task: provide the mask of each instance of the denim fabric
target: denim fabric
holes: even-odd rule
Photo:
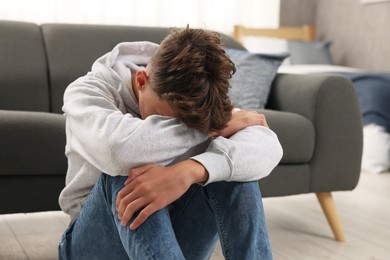
[[[115,208],[116,195],[123,186],[126,177],[113,177],[103,174],[102,175],[87,198],[80,213],[71,223],[63,235],[59,245],[59,259],[209,259],[219,236],[225,259],[272,259],[272,255],[264,215],[261,196],[257,182],[238,183],[234,182],[219,182],[210,184],[204,187],[199,185],[192,185],[184,195],[174,203],[171,210],[164,208],[152,215],[135,231],[130,230],[129,226],[122,227]]]
[[[348,72],[335,72],[351,80],[355,88],[359,101],[364,125],[375,124],[384,127],[389,134],[390,132],[390,73],[362,72],[354,72],[356,73]]]

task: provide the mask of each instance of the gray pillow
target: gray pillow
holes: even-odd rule
[[[277,54],[258,54],[240,50],[232,49],[225,49],[227,54],[235,64],[236,68],[236,72],[231,79],[230,82],[231,87],[229,92],[229,96],[235,108],[252,109],[260,109],[265,107],[270,91],[272,82],[277,72],[278,68],[282,62],[288,55],[287,53]]]
[[[331,45],[330,41],[305,42],[302,41],[288,41],[287,46],[288,44],[288,49],[291,55],[290,58],[290,65],[303,64],[333,64],[332,58],[329,49]]]

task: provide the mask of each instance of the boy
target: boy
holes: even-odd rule
[[[263,212],[260,192],[256,180],[268,175],[281,159],[282,149],[275,134],[267,127],[264,117],[254,112],[239,111],[232,114],[232,106],[228,97],[229,80],[235,70],[234,65],[224,52],[219,36],[204,31],[188,29],[174,31],[164,39],[160,46],[147,42],[122,43],[94,63],[91,72],[71,83],[65,92],[63,109],[67,116],[66,124],[68,168],[66,185],[59,198],[61,208],[72,217],[72,222],[60,241],[59,250],[59,259],[208,259],[219,236],[225,257],[233,259],[268,259],[272,258]],[[138,65],[147,65],[144,69]]]

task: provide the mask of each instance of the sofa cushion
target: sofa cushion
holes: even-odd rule
[[[169,29],[167,28],[101,25],[83,25],[61,24],[44,24],[41,25],[44,42],[46,47],[49,66],[51,91],[52,112],[61,113],[61,109],[63,104],[63,94],[66,87],[77,78],[84,75],[90,70],[93,63],[96,59],[113,49],[119,42],[136,41],[149,41],[159,43],[168,35]],[[230,38],[225,37],[221,36],[226,39],[225,46],[233,48],[243,49],[244,47]]]
[[[311,173],[309,164],[279,164],[271,173],[271,174],[264,178],[259,181],[261,193],[263,197],[283,196],[299,194],[306,193],[310,193],[310,175]]]
[[[329,41],[305,42],[303,41],[288,41],[288,50],[291,54],[290,59],[290,65],[303,64],[333,64],[333,63],[330,51],[330,47],[332,43]]]
[[[298,114],[271,110],[258,110],[259,112],[264,114],[271,129],[276,133],[283,148],[283,156],[281,162],[283,164],[295,164],[308,163],[312,158],[314,150],[315,140],[315,133],[314,124],[306,118]]]
[[[18,175],[22,176],[35,175],[43,176],[46,175],[65,175],[67,168],[67,161],[65,155],[65,116],[51,113],[41,112],[15,111],[0,110],[0,142],[2,149],[0,149],[0,176],[13,176]]]
[[[235,64],[236,68],[236,72],[230,80],[231,88],[229,92],[230,99],[231,99],[234,106],[238,108],[251,109],[260,109],[265,107],[270,91],[272,82],[282,61],[289,55],[287,54],[269,54],[251,53],[246,51],[226,48],[226,52],[231,59]]]
[[[1,33],[0,40],[0,109],[34,111],[49,111],[49,92],[46,62],[44,48],[39,27],[35,24],[22,22],[4,21],[0,21],[0,29]]]

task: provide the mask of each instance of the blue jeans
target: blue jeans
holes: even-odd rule
[[[236,182],[219,182],[210,184],[206,186],[192,185],[188,191],[174,203],[172,209],[163,208],[149,217],[139,228],[133,231],[128,226],[123,227],[117,215],[115,204],[117,194],[123,186],[126,177],[112,177],[103,173],[87,198],[79,215],[72,221],[62,237],[59,246],[59,259],[187,259],[208,259],[211,255],[216,242],[219,237],[225,259],[273,259],[264,216],[261,194],[257,182],[240,183]]]

